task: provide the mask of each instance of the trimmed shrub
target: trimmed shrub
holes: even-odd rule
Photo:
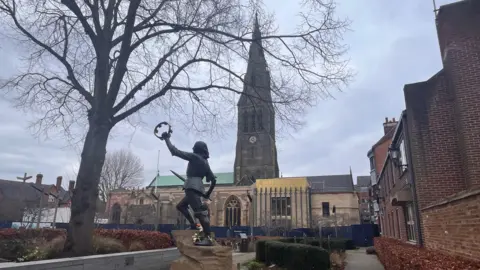
[[[93,233],[97,236],[100,236],[120,240],[125,247],[129,247],[135,241],[141,242],[144,246],[146,250],[159,249],[168,248],[173,246],[173,242],[171,238],[168,234],[154,231],[128,230],[116,230],[98,229]]]
[[[24,240],[14,239],[10,239],[4,240],[6,239],[0,239],[0,258],[10,261],[14,261],[18,258],[23,256],[27,251],[26,243]]]
[[[27,229],[23,228],[17,229],[10,228],[6,229],[0,229],[0,240],[10,240],[8,239],[23,240],[41,238],[45,239],[46,241],[50,241],[60,236],[66,236],[66,230],[60,229],[51,229],[47,228],[41,229]]]
[[[267,264],[268,265],[274,264],[282,268],[289,270],[303,269],[308,270],[312,269],[321,270],[325,270],[330,269],[330,257],[328,252],[321,247],[303,244],[287,243],[283,241],[271,240],[257,242],[256,260]]]
[[[99,236],[95,235],[93,238],[93,245],[94,253],[97,254],[107,254],[125,252],[127,251],[127,249],[121,241],[117,239],[106,237]]]
[[[286,238],[277,240],[286,243],[298,243],[315,246],[320,246],[325,249],[330,250],[350,250],[355,249],[355,244],[354,246],[353,240],[344,238],[332,238],[329,240],[324,238],[321,240],[317,238]]]
[[[130,245],[129,249],[127,250],[132,251],[141,251],[146,250],[146,249],[143,243],[139,241],[133,241]]]
[[[244,266],[249,270],[262,270],[266,268],[265,264],[261,263],[257,261],[253,260],[245,263],[242,265]]]
[[[258,240],[255,247],[256,261],[262,262],[266,262],[266,253],[265,255],[266,249],[266,241],[268,240]]]
[[[379,258],[386,270],[409,270],[413,269],[418,270],[474,270],[480,269],[480,263],[462,258],[453,256],[440,252],[418,247],[398,240],[385,237],[378,237],[374,239],[374,247]]]
[[[66,230],[62,229],[53,229],[45,228],[43,229],[0,229],[0,257],[12,261],[16,260],[27,261],[57,258],[63,251],[63,245],[66,238]],[[130,230],[111,230],[99,229],[94,231],[93,240],[94,252],[98,254],[103,254],[127,251],[128,250],[146,250],[167,248],[173,246],[173,242],[171,238],[168,234],[152,231]]]

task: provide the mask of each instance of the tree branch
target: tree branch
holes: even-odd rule
[[[93,97],[79,82],[76,77],[72,67],[65,58],[60,55],[54,50],[49,46],[42,42],[34,36],[21,25],[16,16],[15,9],[15,3],[12,7],[8,6],[3,0],[0,3],[3,6],[0,6],[0,10],[2,10],[9,14],[18,30],[31,40],[34,43],[47,51],[59,61],[63,64],[66,69],[68,75],[68,79],[72,82],[75,88],[87,101],[91,106],[93,103]],[[67,39],[69,37],[64,37]]]
[[[94,45],[95,46],[97,41],[97,37],[95,33],[89,24],[86,18],[82,13],[80,9],[80,8],[75,1],[76,0],[61,0],[61,3],[71,10],[79,20],[81,23],[86,33],[89,37]]]
[[[120,50],[120,54],[117,62],[109,89],[108,90],[107,103],[108,108],[113,108],[122,82],[125,74],[127,70],[127,64],[130,57],[131,52],[130,47],[132,39],[133,32],[133,28],[135,23],[136,13],[139,6],[141,0],[131,0],[130,3],[127,15],[127,20]]]
[[[168,59],[172,55],[180,49],[192,39],[196,36],[192,36],[189,38],[180,45],[176,47],[183,37],[179,37],[177,41],[172,45],[168,53],[167,53],[161,58],[159,60],[157,64],[153,70],[140,82],[134,87],[132,89],[118,104],[114,107],[113,112],[115,114],[123,108],[136,94],[139,91],[150,81],[151,81]]]

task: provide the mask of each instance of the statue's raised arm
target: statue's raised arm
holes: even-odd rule
[[[155,135],[160,139],[166,142],[168,148],[172,155],[183,159],[189,161],[187,167],[186,174],[186,178],[180,177],[184,182],[185,197],[177,204],[177,209],[186,217],[190,224],[190,229],[197,230],[196,224],[188,211],[189,206],[192,208],[195,218],[197,218],[202,226],[204,237],[195,243],[195,245],[206,246],[212,245],[211,232],[208,207],[203,203],[202,198],[209,198],[216,184],[216,178],[211,170],[208,162],[209,156],[208,148],[206,143],[202,141],[197,141],[192,148],[193,152],[186,152],[178,150],[170,141],[172,131],[170,125],[165,122],[161,122],[155,129]],[[158,130],[162,125],[168,125],[169,129],[167,132],[163,132],[161,136],[157,136]],[[211,183],[209,190],[206,194],[203,179],[206,178],[206,181]]]

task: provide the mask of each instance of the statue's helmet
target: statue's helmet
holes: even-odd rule
[[[201,155],[205,158],[208,159],[209,157],[209,152],[208,147],[206,143],[202,141],[198,141],[194,144],[193,148],[193,152],[197,154]]]

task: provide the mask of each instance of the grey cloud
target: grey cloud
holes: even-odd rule
[[[385,117],[398,117],[404,106],[403,91],[404,84],[427,79],[441,68],[431,1],[406,0],[401,4],[389,1],[375,0],[369,1],[368,5],[361,1],[350,0],[339,3],[340,15],[348,15],[353,23],[345,38],[351,49],[349,53],[351,64],[358,72],[355,82],[342,93],[333,93],[336,99],[323,101],[306,115],[307,124],[303,130],[292,132],[291,137],[281,138],[278,142],[280,169],[284,176],[296,176],[347,173],[351,165],[354,175],[368,175],[369,170],[366,152],[383,134],[382,123]],[[0,128],[0,178],[13,178],[27,171],[30,175],[41,171],[52,183],[56,175],[70,174],[78,162],[78,151],[62,148],[64,144],[57,141],[39,142],[25,131],[28,118],[1,102],[0,122],[4,128]],[[159,121],[166,120],[151,110],[142,116],[145,125],[133,129],[127,125],[116,127],[107,151],[122,148],[130,148],[144,163],[146,184],[157,172],[157,153],[160,149],[160,174],[166,174],[172,169],[183,173],[186,162],[170,156],[164,144],[153,136],[153,128]],[[228,130],[223,138],[219,139],[204,135],[197,135],[183,128],[173,119],[174,133],[172,140],[176,146],[184,150],[190,150],[195,140],[205,140],[210,147],[212,168],[218,172],[233,171],[236,130]],[[269,0],[265,2],[269,9],[275,10],[281,29],[290,27],[292,11],[287,3],[279,5],[277,1]],[[3,77],[15,65],[14,48],[2,43],[1,59],[8,59],[0,68]],[[438,5],[454,1],[438,1]]]

